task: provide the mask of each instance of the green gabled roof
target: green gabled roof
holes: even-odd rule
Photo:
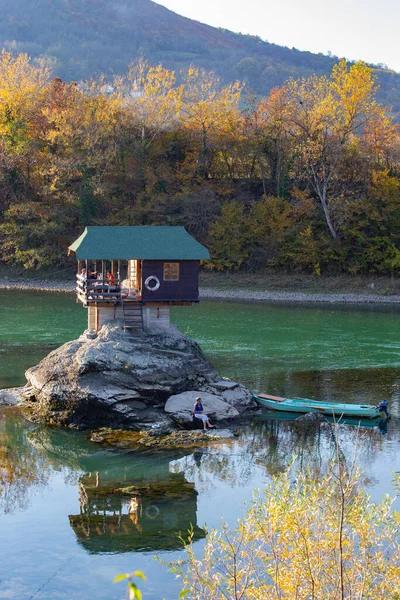
[[[85,228],[84,232],[69,248],[69,252],[75,252],[78,260],[127,260],[131,259],[154,260],[205,260],[210,258],[208,250],[187,233],[184,227],[176,226],[90,226]]]

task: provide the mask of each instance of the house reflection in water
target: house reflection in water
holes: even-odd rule
[[[183,546],[180,536],[186,539],[189,530],[193,527],[193,540],[205,538],[205,531],[197,526],[197,493],[193,484],[186,481],[182,473],[169,473],[161,479],[141,479],[119,482],[107,480],[103,482],[98,472],[82,476],[79,483],[80,503],[80,515],[69,515],[70,523],[80,544],[90,553],[105,552],[153,551],[178,549]]]

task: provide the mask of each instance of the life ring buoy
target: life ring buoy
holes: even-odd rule
[[[160,513],[160,510],[156,505],[152,504],[154,505],[149,505],[145,510],[145,515],[151,520],[157,518]]]
[[[157,276],[151,275],[145,280],[145,284],[144,284],[147,290],[152,292],[158,290],[160,286],[160,282]],[[152,285],[152,282],[154,282],[154,285]]]

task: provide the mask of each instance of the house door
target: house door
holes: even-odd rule
[[[128,260],[128,271],[129,287],[139,293],[141,292],[141,260]]]

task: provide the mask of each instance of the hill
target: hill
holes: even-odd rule
[[[254,36],[243,35],[216,28],[185,18],[149,0],[15,0],[11,2],[0,0],[0,45],[17,53],[26,52],[36,59],[42,59],[52,66],[54,74],[66,80],[82,80],[100,72],[110,75],[125,72],[129,62],[140,56],[144,56],[152,63],[162,62],[166,66],[178,71],[193,64],[215,71],[224,81],[243,80],[257,93],[266,95],[272,87],[281,85],[287,78],[329,73],[337,58],[273,45]],[[376,67],[379,82],[381,87],[378,97],[380,101],[392,105],[396,112],[400,112],[400,74]]]

